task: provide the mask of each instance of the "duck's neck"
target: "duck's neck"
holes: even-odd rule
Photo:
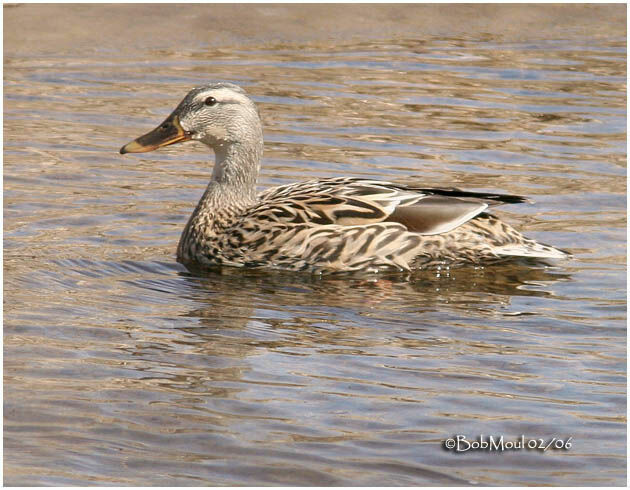
[[[212,218],[224,220],[239,213],[256,202],[257,198],[256,188],[263,148],[262,142],[258,143],[229,143],[213,145],[215,154],[215,163],[211,180],[205,193],[200,201],[194,214],[203,214],[212,215]]]
[[[262,144],[227,143],[214,146],[215,156],[215,163],[209,188],[217,189],[217,192],[226,193],[232,196],[232,200],[253,202],[256,198],[256,186],[263,149]]]
[[[257,201],[256,186],[263,146],[261,138],[260,144],[247,146],[241,144],[223,145],[214,145],[215,153],[215,164],[211,181],[184,229],[179,242],[177,254],[179,259],[184,261],[195,260],[199,253],[205,254],[209,252],[204,248],[211,239],[219,235],[234,222],[234,220]]]

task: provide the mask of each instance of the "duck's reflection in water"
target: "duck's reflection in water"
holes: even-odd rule
[[[463,268],[423,271],[406,274],[345,274],[322,276],[226,268],[210,270],[190,269],[185,274],[198,287],[195,296],[201,306],[188,314],[200,319],[200,326],[210,332],[217,329],[238,329],[253,321],[295,325],[303,318],[323,320],[332,325],[340,319],[345,325],[350,317],[372,313],[391,314],[394,324],[401,314],[421,318],[423,313],[436,312],[495,316],[497,309],[505,310],[515,297],[554,297],[553,283],[570,280],[570,274],[559,268],[510,263],[482,268]],[[508,314],[527,313],[508,311]]]

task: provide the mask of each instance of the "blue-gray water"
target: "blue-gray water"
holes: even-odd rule
[[[538,39],[510,42],[485,35],[466,38],[425,37],[382,41],[209,47],[143,48],[124,55],[108,50],[31,56],[4,54],[4,483],[8,485],[447,485],[624,485],[626,471],[626,39],[617,37]],[[215,79],[242,84],[259,104],[267,138],[260,188],[319,176],[361,176],[429,186],[447,186],[528,195],[535,203],[505,206],[496,213],[530,236],[573,252],[575,259],[549,267],[526,264],[375,277],[331,277],[226,270],[220,274],[185,270],[173,257],[179,234],[210,177],[212,158],[203,146],[191,143],[137,156],[119,156],[119,147],[162,121],[190,88]],[[572,440],[569,450],[452,453],[443,450],[442,441],[457,434]]]

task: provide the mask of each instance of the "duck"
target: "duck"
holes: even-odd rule
[[[263,129],[258,108],[242,87],[226,82],[216,82],[192,89],[160,125],[122,147],[120,154],[147,152],[182,142],[195,141],[202,143],[214,151],[215,159],[210,182],[184,228],[177,249],[177,260],[183,264],[207,268],[220,267],[263,268],[316,273],[401,271],[469,265],[480,266],[517,258],[546,259],[567,259],[569,252],[529,239],[487,210],[498,205],[527,202],[526,198],[515,195],[474,192],[451,188],[420,187],[359,177],[339,177],[323,178],[277,186],[258,193],[257,186],[263,152]]]

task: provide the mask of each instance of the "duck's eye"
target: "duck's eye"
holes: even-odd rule
[[[214,97],[210,96],[205,99],[204,104],[208,106],[212,106],[216,105],[217,101]]]

